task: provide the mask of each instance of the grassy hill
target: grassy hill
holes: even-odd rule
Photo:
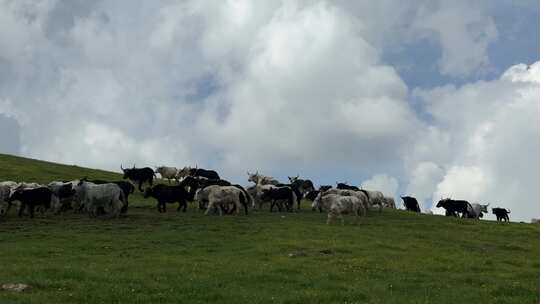
[[[414,214],[396,210],[386,210],[380,214],[374,211],[357,223],[347,217],[345,225],[325,225],[326,215],[310,211],[307,205],[298,213],[251,212],[249,216],[204,216],[193,207],[186,213],[177,213],[171,205],[167,214],[160,214],[155,210],[153,201],[145,201],[138,194],[126,218],[108,220],[72,214],[18,219],[13,209],[6,219],[0,220],[0,283],[25,283],[33,286],[29,292],[17,293],[0,290],[0,303],[335,303],[540,303],[540,226],[515,223],[506,224]],[[0,155],[0,180],[21,180],[43,182],[56,179],[71,179],[83,176],[117,179],[118,174]]]
[[[31,159],[10,155],[0,154],[0,180],[7,180],[44,183],[47,183],[53,180],[70,180],[79,179],[83,177],[87,177],[93,179],[117,180],[122,178],[121,174],[100,170],[90,169],[77,166],[72,166],[49,162]]]

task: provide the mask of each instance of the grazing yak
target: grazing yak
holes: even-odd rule
[[[142,185],[143,183],[148,182],[150,186],[151,188],[153,184],[153,178],[155,177],[155,173],[154,172],[151,168],[147,167],[143,168],[135,168],[135,166],[132,168],[124,169],[121,165],[121,168],[124,174],[122,179],[128,179],[136,183],[138,183],[138,187],[139,191],[143,192]]]
[[[402,196],[401,199],[403,200],[406,210],[409,211],[420,213],[421,212],[418,201],[417,200],[415,197],[407,196]]]
[[[372,207],[374,206],[370,203],[369,198],[364,191],[347,190],[343,189],[330,189],[330,190],[323,192],[322,195],[335,194],[343,196],[354,196],[358,198],[361,201],[365,208],[367,210]]]
[[[308,179],[300,179],[298,174],[296,177],[288,177],[290,184],[296,188],[302,195],[303,196],[307,193],[315,190],[315,188],[312,181]]]
[[[319,187],[319,191],[323,192],[328,190],[333,188],[332,187],[331,185],[322,185]]]
[[[201,210],[203,210],[207,209],[209,201],[209,195],[213,188],[218,187],[220,186],[218,185],[211,185],[206,187],[198,189],[197,188],[194,198],[194,200],[198,202],[199,208]]]
[[[195,195],[195,199],[198,203],[200,210],[207,210],[209,203],[209,196],[212,191],[219,189],[220,185],[210,185],[203,188],[197,190]],[[218,207],[222,213],[229,214],[236,211],[236,203],[231,206],[226,204],[218,204],[213,207],[214,211],[218,211]]]
[[[8,202],[10,195],[12,192],[13,187],[18,183],[11,184],[2,182],[1,184],[0,182],[0,216],[7,214],[12,204]]]
[[[234,212],[235,210],[238,215],[243,205],[245,212],[246,216],[248,213],[248,202],[247,197],[244,196],[246,192],[234,186],[220,186],[214,185],[207,188],[211,188],[208,194],[208,206],[205,215],[206,215],[212,210],[217,209],[222,216],[222,210]]]
[[[280,188],[283,187],[287,187],[291,189],[294,193],[296,196],[297,211],[301,209],[301,200],[303,196],[303,195],[302,191],[298,188],[300,186],[296,183],[288,184],[280,184],[282,183],[278,184],[275,186]]]
[[[58,198],[54,195],[52,191],[46,187],[38,187],[40,188],[26,189],[17,189],[12,193],[8,199],[8,204],[10,204],[14,201],[20,201],[21,203],[18,213],[19,218],[20,216],[21,218],[26,207],[28,207],[30,216],[32,219],[34,216],[34,210],[36,206],[43,206],[45,210],[51,208],[51,206],[55,206],[55,207],[59,205]]]
[[[192,201],[193,199],[183,186],[179,185],[175,185],[171,186],[169,185],[159,184],[147,189],[144,193],[144,198],[154,197],[158,201],[157,208],[159,212],[166,212],[166,204],[178,202],[179,204],[177,211],[183,208],[183,212],[186,212],[187,206],[187,201]]]
[[[279,184],[279,181],[272,177],[262,175],[257,172],[253,174],[248,171],[247,173],[248,177],[248,182],[253,182],[257,185],[275,185]]]
[[[263,206],[267,203],[271,203],[271,201],[270,200],[266,200],[262,197],[263,195],[263,190],[267,189],[276,188],[276,186],[274,185],[269,184],[265,185],[256,184],[256,185],[249,187],[248,188],[248,193],[250,193],[253,198],[253,207],[259,210],[261,210]]]
[[[372,206],[377,205],[379,206],[379,212],[382,212],[382,208],[384,207],[385,202],[385,198],[382,192],[378,191],[372,191],[361,189],[360,188],[360,192],[362,192],[367,196],[369,203],[370,207],[374,207]],[[394,209],[395,207],[395,201],[394,203]]]
[[[329,224],[336,218],[340,218],[343,225],[344,223],[343,215],[347,214],[351,214],[355,215],[358,220],[358,216],[366,215],[366,211],[365,206],[358,197],[354,196],[344,196],[336,194],[328,194],[326,195],[319,195],[314,202],[313,207],[328,210],[328,215],[327,224]]]
[[[94,180],[88,180],[85,178],[84,178],[80,180],[87,181],[96,184],[100,185],[101,184],[106,184],[110,183],[115,184],[120,187],[121,190],[123,191],[125,200],[125,204],[121,211],[123,214],[127,212],[129,203],[129,195],[133,193],[134,193],[135,189],[134,185],[131,182],[127,181],[116,181]]]
[[[47,186],[59,200],[59,205],[57,209],[56,207],[55,213],[57,214],[61,212],[66,211],[73,208],[73,201],[75,197],[76,192],[74,188],[72,183],[66,183],[57,181],[53,181],[47,185]]]
[[[209,186],[214,185],[227,186],[231,186],[232,184],[228,181],[220,179],[213,179],[201,178],[190,176],[186,176],[180,183],[180,185],[184,187],[185,189],[186,187],[193,198],[197,190],[198,189],[202,189]]]
[[[173,167],[159,166],[161,167],[156,167],[155,172],[160,174],[161,178],[166,179],[167,179],[169,183],[171,183],[171,179],[178,181],[178,169],[174,167]]]
[[[310,191],[304,195],[304,197],[305,199],[313,202],[321,191],[317,190],[312,190],[314,191]]]
[[[337,187],[335,188],[342,190],[347,190],[360,191],[360,188],[359,188],[355,186],[348,185],[347,183],[342,183],[336,182]]]
[[[283,202],[285,202],[285,207],[288,212],[292,211],[294,205],[298,204],[299,199],[295,193],[295,191],[290,187],[285,186],[283,187],[274,187],[263,189],[262,190],[261,200],[266,201],[271,201],[270,212],[272,212],[275,205],[277,205],[280,212],[283,210]]]
[[[81,180],[75,188],[76,192],[76,197],[80,204],[79,208],[83,209],[92,217],[97,216],[99,211],[102,210],[111,217],[118,217],[126,205],[124,193],[118,185],[112,183],[102,184],[96,184]]]
[[[511,211],[504,208],[492,208],[492,212],[496,217],[498,222],[499,221],[504,221],[508,222],[509,221],[509,217],[508,215],[510,212]]]
[[[185,167],[179,171],[176,178],[180,179],[189,176],[200,178],[213,179],[220,179],[220,178],[217,172],[213,170],[209,170],[200,168],[197,168]]]
[[[396,206],[394,198],[390,197],[383,196],[383,202],[382,204],[384,208],[396,209]]]
[[[368,197],[363,192],[359,191],[339,189],[330,189],[320,193],[317,197],[312,204],[312,210],[319,210],[319,212],[328,211],[331,205],[325,205],[324,202],[320,202],[321,198],[327,195],[353,196],[359,199],[363,206],[366,211],[371,207]],[[315,201],[318,201],[317,204]]]
[[[469,216],[469,213],[472,209],[472,207],[468,201],[462,200],[453,200],[449,198],[445,198],[447,199],[441,199],[436,206],[436,207],[440,208],[444,208],[446,211],[446,216],[452,216],[456,217],[461,213],[462,218],[465,218]]]
[[[485,205],[478,204],[476,203],[472,203],[471,206],[471,210],[468,211],[468,217],[470,218],[479,219],[483,217],[483,213],[487,213],[489,204]]]
[[[253,198],[241,185],[237,184],[232,184],[228,181],[221,179],[216,179],[196,178],[191,176],[187,176],[189,177],[184,178],[180,184],[181,186],[188,187],[191,198],[195,198],[195,195],[198,189],[203,189],[210,186],[214,185],[223,186],[232,186],[237,188],[243,191],[249,205],[253,204]],[[201,205],[199,201],[199,208]]]

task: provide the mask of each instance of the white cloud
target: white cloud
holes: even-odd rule
[[[442,168],[435,163],[428,161],[418,163],[416,167],[411,172],[408,178],[409,182],[405,193],[409,196],[415,197],[421,205],[421,209],[423,210],[431,208],[433,193],[439,183],[441,182],[445,172]]]
[[[493,18],[487,14],[486,10],[481,3],[466,1],[433,1],[426,5],[422,6],[415,19],[413,27],[430,39],[434,39],[440,43],[443,55],[439,61],[439,68],[442,74],[453,76],[468,76],[485,72],[489,66],[488,46],[497,39],[498,32]]]
[[[491,44],[497,41],[499,35],[492,8],[495,4],[490,1],[474,1],[415,0],[398,2],[391,0],[369,1],[345,1],[339,1],[340,5],[345,7],[359,18],[364,26],[358,27],[363,37],[378,49],[385,53],[398,54],[403,51],[409,46],[426,39],[432,42],[440,47],[441,56],[438,61],[438,69],[441,74],[457,78],[467,78],[482,75],[492,69],[488,49]]]
[[[249,1],[231,1],[218,5],[213,2],[187,2],[168,4],[139,3],[145,10],[127,9],[123,2],[101,2],[86,6],[76,6],[69,12],[57,8],[64,4],[52,2],[39,8],[30,8],[21,2],[4,2],[10,8],[2,11],[7,23],[3,44],[12,48],[0,51],[0,58],[6,58],[12,72],[12,83],[6,83],[1,95],[4,112],[17,118],[21,126],[22,154],[30,156],[116,169],[121,162],[153,163],[164,162],[179,166],[194,162],[223,169],[225,176],[241,176],[246,168],[304,167],[319,170],[348,167],[352,163],[373,171],[375,161],[384,160],[391,166],[398,163],[403,144],[413,138],[416,119],[407,103],[408,89],[394,69],[379,61],[379,52],[356,31],[362,22],[348,11],[326,2],[292,2],[259,4]]]

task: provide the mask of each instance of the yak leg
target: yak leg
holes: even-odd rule
[[[248,206],[247,202],[244,202],[243,207],[244,205],[245,215],[248,215]]]
[[[328,213],[327,218],[327,224],[331,224],[333,219],[334,218],[332,214]]]
[[[21,204],[19,208],[18,215],[20,217],[24,216],[23,215],[24,209],[26,208],[26,204],[22,202],[21,203]]]
[[[28,204],[29,214],[30,212],[30,218],[34,218],[34,215],[35,205],[31,203],[32,204]]]
[[[179,205],[177,209],[177,211],[181,211],[180,210],[183,206],[183,212],[186,212],[187,204],[188,203],[184,200],[180,200],[182,201],[179,201]]]
[[[213,203],[209,203],[205,212],[204,211],[204,215],[208,215],[208,213],[209,213],[212,208],[213,210]]]
[[[143,182],[144,181],[140,180],[138,186],[139,191],[142,192],[143,192],[142,186]]]

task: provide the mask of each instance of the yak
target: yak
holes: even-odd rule
[[[293,190],[289,187],[276,187],[272,188],[264,189],[262,191],[261,199],[271,201],[270,212],[273,212],[273,207],[277,204],[279,212],[283,210],[281,202],[284,201],[286,202],[286,208],[288,211],[292,211],[293,207],[297,202],[298,200],[297,196]]]
[[[336,188],[342,190],[347,190],[360,191],[360,189],[358,187],[349,185],[346,183],[342,183],[336,182],[337,186]]]
[[[461,213],[462,218],[466,218],[469,217],[469,213],[472,209],[472,208],[471,204],[467,201],[463,200],[453,200],[449,198],[447,198],[439,201],[436,207],[440,208],[444,208],[446,211],[446,216],[452,216],[456,217]]]
[[[504,208],[492,208],[492,212],[496,217],[498,222],[499,221],[504,221],[508,222],[509,221],[509,217],[508,215],[510,212],[511,211]]]
[[[24,209],[28,206],[31,219],[34,217],[34,212],[35,206],[39,205],[44,207],[45,209],[49,209],[54,203],[57,199],[51,190],[46,187],[38,187],[40,188],[28,189],[18,189],[13,192],[8,199],[8,203],[10,204],[14,201],[20,201],[21,203],[18,213],[18,217],[22,217]]]
[[[421,212],[418,201],[417,200],[415,197],[407,196],[402,196],[401,199],[403,200],[406,210],[409,211],[420,213]]]
[[[129,168],[125,169],[121,166],[121,168],[124,174],[122,179],[128,179],[134,182],[138,183],[138,187],[139,191],[143,192],[142,185],[144,182],[148,182],[151,188],[153,184],[153,179],[155,176],[154,170],[148,167],[142,168],[135,168],[135,165],[133,168]]]
[[[144,198],[154,197],[158,201],[157,208],[159,212],[166,212],[166,203],[173,203],[178,202],[179,204],[177,211],[180,211],[183,207],[183,212],[186,212],[187,206],[187,201],[192,201],[193,199],[183,186],[178,185],[172,186],[161,184],[157,185],[147,189],[144,193]]]

